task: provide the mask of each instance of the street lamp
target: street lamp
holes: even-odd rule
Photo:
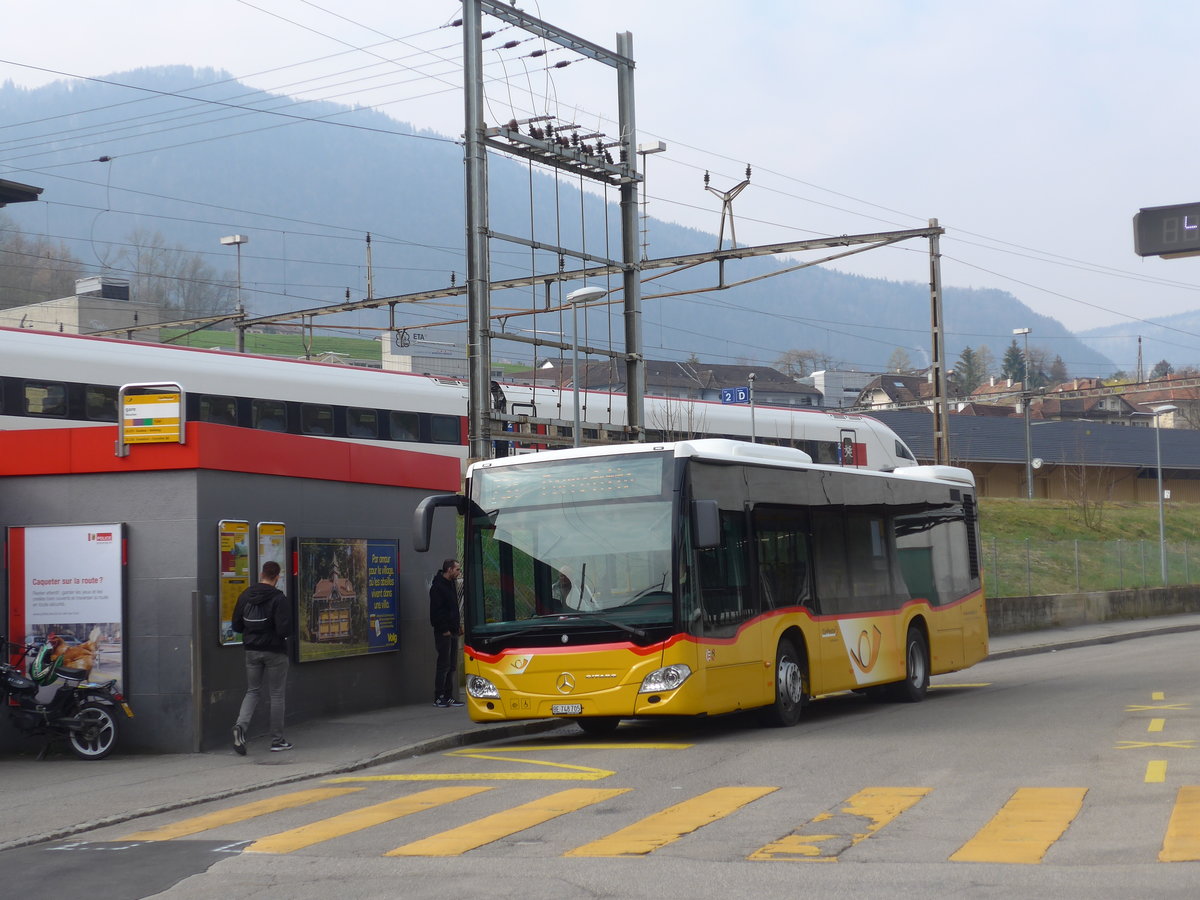
[[[247,235],[236,234],[220,238],[220,243],[227,246],[235,245],[237,253],[237,313],[238,321],[236,325],[236,348],[238,352],[244,352],[245,331],[241,324],[245,312],[242,301],[241,247],[250,240]]]
[[[1024,335],[1024,375],[1023,379],[1024,395],[1024,414],[1026,470],[1027,500],[1033,500],[1033,475],[1030,422],[1030,365],[1028,343],[1028,337],[1031,332],[1031,328],[1013,329],[1013,335]]]
[[[572,305],[572,325],[571,340],[572,362],[573,410],[573,447],[578,448],[581,444],[581,433],[580,410],[578,386],[578,353],[577,330],[577,314],[578,306],[593,302],[607,295],[607,290],[597,286],[585,286],[568,294],[565,301]]]
[[[1174,412],[1178,406],[1168,404],[1152,408],[1155,425],[1156,461],[1157,477],[1158,513],[1161,575],[1163,587],[1167,585],[1168,573],[1165,534],[1164,499],[1160,434],[1160,418],[1163,413]]]

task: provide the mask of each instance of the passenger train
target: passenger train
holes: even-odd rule
[[[0,327],[0,430],[116,424],[118,388],[127,384],[173,382],[184,390],[186,420],[415,449],[467,459],[468,385],[463,380],[248,354]],[[818,462],[888,471],[917,463],[910,449],[886,426],[871,417],[826,410],[763,406],[750,407],[708,401],[648,396],[645,400],[646,439],[653,442],[703,437],[750,438],[753,433],[759,443],[798,447]],[[545,421],[572,419],[572,392],[503,382],[493,387],[493,398],[510,414],[541,421],[531,429],[548,437],[540,443],[536,434],[493,434],[499,455],[541,450],[570,434],[570,427]],[[580,390],[584,444],[628,441],[625,394]]]

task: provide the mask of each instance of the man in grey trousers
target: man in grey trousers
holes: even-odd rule
[[[291,631],[291,610],[286,595],[276,587],[281,571],[278,563],[269,560],[263,565],[259,583],[249,586],[238,598],[232,620],[233,631],[242,633],[248,685],[233,732],[233,747],[239,755],[246,755],[246,732],[257,706],[260,691],[265,677],[269,691],[271,751],[276,752],[291,750],[293,746],[284,736],[285,693],[289,662],[286,640]]]

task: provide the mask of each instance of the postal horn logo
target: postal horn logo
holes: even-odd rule
[[[877,626],[873,626],[871,634],[865,629],[858,635],[857,647],[848,647],[849,652],[854,661],[862,672],[869,673],[873,668],[878,659],[883,634]]]

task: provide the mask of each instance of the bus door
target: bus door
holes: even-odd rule
[[[747,627],[760,609],[749,576],[747,536],[744,513],[721,510],[722,541],[719,547],[696,551],[701,625],[698,637],[700,663],[704,666],[708,711],[712,713],[725,712],[761,704],[763,663],[762,628]]]

